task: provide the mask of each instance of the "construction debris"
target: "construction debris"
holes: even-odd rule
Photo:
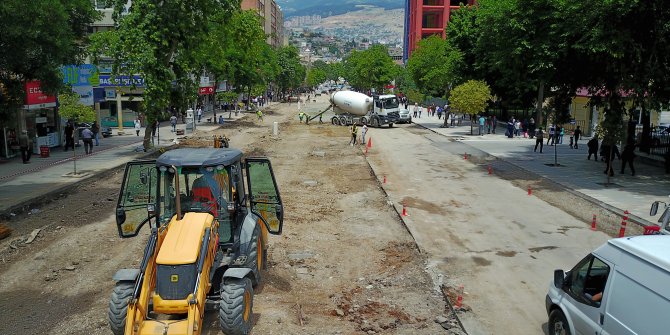
[[[11,235],[12,229],[4,225],[0,224],[0,240],[5,238]]]

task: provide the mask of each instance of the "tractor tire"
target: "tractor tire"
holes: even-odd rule
[[[114,335],[123,335],[125,330],[127,311],[129,302],[134,292],[135,283],[131,282],[117,282],[112,293],[109,305],[108,316],[110,327]]]
[[[256,276],[255,280],[256,281],[252,283],[254,288],[262,282],[262,276],[261,271],[263,268],[263,249],[262,238],[259,230],[255,238],[251,241],[250,252],[247,258],[247,262],[245,266],[253,270],[254,270]]]
[[[253,316],[253,290],[250,278],[236,279],[231,278],[224,281],[221,287],[221,297],[219,309],[219,322],[221,330],[228,335],[248,335],[251,329]]]

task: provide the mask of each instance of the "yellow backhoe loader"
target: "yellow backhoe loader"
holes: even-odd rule
[[[266,266],[268,234],[281,234],[283,222],[283,207],[270,161],[263,157],[242,159],[242,152],[236,149],[219,148],[177,149],[166,152],[154,161],[135,161],[127,164],[116,210],[116,220],[120,238],[136,237],[144,225],[148,223],[150,234],[139,269],[121,269],[113,276],[116,284],[111,296],[108,314],[111,329],[115,335],[172,335],[201,334],[203,318],[207,310],[218,310],[219,324],[223,333],[228,335],[249,334],[252,325],[253,289],[261,280],[261,271]]]

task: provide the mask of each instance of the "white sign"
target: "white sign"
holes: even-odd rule
[[[94,99],[93,90],[92,86],[73,86],[72,88],[73,92],[77,93],[80,97],[80,103],[86,106],[93,106],[94,104]]]
[[[200,79],[200,87],[205,87],[210,86],[210,81],[209,77],[205,76],[201,76]]]

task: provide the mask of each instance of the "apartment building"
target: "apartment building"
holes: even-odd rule
[[[441,36],[445,40],[446,34],[445,30],[450,19],[450,14],[455,10],[459,9],[461,4],[468,5],[474,5],[477,0],[406,0],[405,5],[405,21],[403,51],[403,60],[405,63],[417,46],[419,41],[430,36],[435,35]]]
[[[261,19],[265,34],[267,35],[267,43],[275,48],[283,46],[287,40],[284,37],[284,20],[283,13],[275,0],[242,0],[241,7],[244,10],[256,10],[258,13]]]

